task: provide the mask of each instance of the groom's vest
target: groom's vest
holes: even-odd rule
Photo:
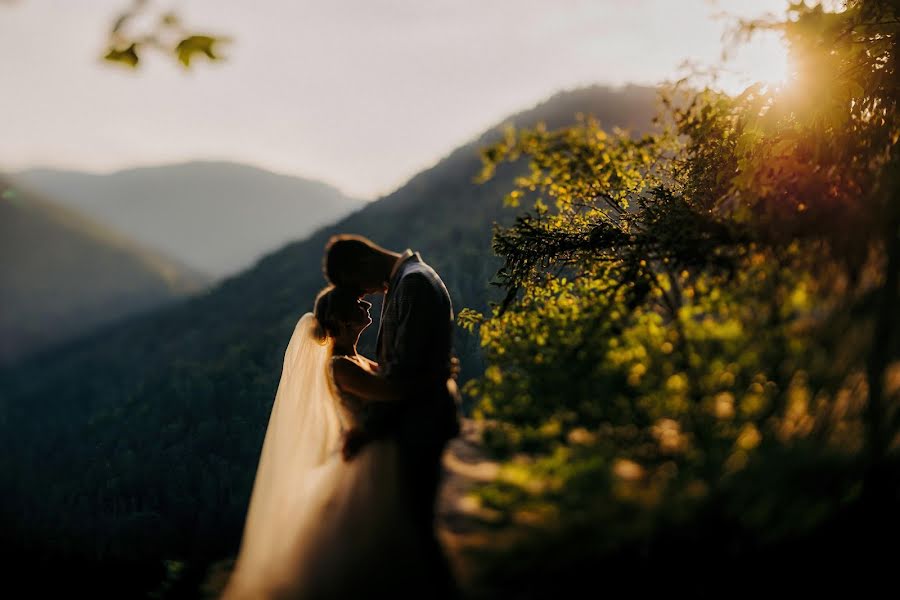
[[[418,253],[407,251],[406,256],[399,261],[392,274],[383,303],[379,330],[376,344],[378,360],[383,376],[401,381],[415,391],[405,400],[398,430],[400,441],[418,444],[442,443],[458,433],[457,395],[454,385],[450,391],[447,386],[452,354],[453,312],[449,293],[437,273],[421,259]]]

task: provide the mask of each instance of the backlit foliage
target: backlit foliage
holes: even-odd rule
[[[174,57],[187,69],[198,56],[202,56],[211,61],[221,60],[220,46],[229,41],[226,37],[199,33],[189,30],[183,25],[180,16],[174,12],[162,12],[156,15],[148,6],[148,0],[133,0],[131,6],[120,14],[114,21],[110,30],[107,50],[104,56],[104,60],[137,69],[147,50],[154,50]]]
[[[484,179],[502,162],[526,159],[530,170],[506,196],[507,205],[526,207],[513,226],[496,230],[493,248],[505,261],[497,280],[509,293],[486,317],[466,313],[466,325],[479,329],[488,364],[484,377],[468,385],[488,425],[486,438],[495,450],[513,458],[500,482],[482,492],[482,502],[513,511],[542,509],[547,521],[565,524],[593,514],[607,542],[648,532],[621,532],[619,507],[638,505],[657,515],[685,515],[704,502],[735,502],[726,516],[754,524],[756,540],[802,533],[826,521],[844,503],[870,497],[889,498],[882,466],[889,462],[898,427],[898,272],[900,268],[900,124],[897,119],[900,6],[895,2],[851,1],[835,12],[794,3],[782,20],[742,24],[747,33],[763,27],[783,33],[792,53],[793,81],[782,90],[755,85],[736,98],[708,90],[675,89],[664,98],[659,132],[636,139],[620,132],[608,133],[590,119],[568,129],[509,131],[505,140],[484,150]],[[841,493],[819,497],[809,491],[828,479]],[[802,493],[791,481],[813,472],[818,482]],[[627,516],[637,530],[650,522]]]

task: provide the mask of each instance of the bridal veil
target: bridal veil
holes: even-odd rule
[[[318,338],[318,323],[313,313],[307,313],[297,323],[285,353],[282,372],[266,432],[248,509],[239,555],[224,598],[237,598],[277,596],[276,590],[290,584],[296,576],[296,541],[307,538],[333,486],[325,480],[336,477],[342,463],[339,452],[342,432],[342,413],[331,387],[329,372],[332,342]]]

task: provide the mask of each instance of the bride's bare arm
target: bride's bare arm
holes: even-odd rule
[[[404,397],[404,388],[396,382],[383,378],[364,368],[354,360],[344,357],[334,361],[333,366],[334,379],[339,388],[367,402],[395,402]],[[373,363],[376,368],[378,363]]]

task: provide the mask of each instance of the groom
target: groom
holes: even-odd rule
[[[452,350],[453,310],[447,289],[436,272],[411,250],[400,253],[389,251],[362,236],[340,235],[331,238],[326,246],[324,264],[325,277],[336,286],[356,290],[362,293],[385,293],[376,345],[379,371],[375,374],[359,369],[352,392],[364,401],[363,420],[364,435],[372,438],[393,436],[399,444],[402,478],[407,488],[417,529],[440,551],[434,538],[435,507],[441,474],[441,458],[447,442],[459,433],[458,394],[455,382]],[[348,438],[345,444],[345,456],[352,455],[360,438]],[[438,572],[437,577],[449,576]]]

